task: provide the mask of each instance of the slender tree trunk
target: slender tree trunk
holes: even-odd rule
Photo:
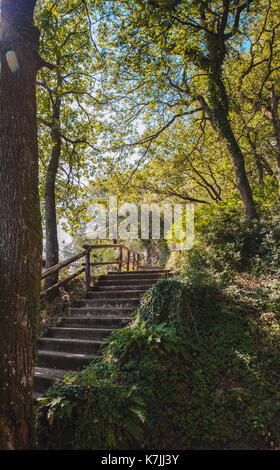
[[[255,142],[252,139],[249,130],[247,130],[246,134],[248,142],[251,148],[252,152],[256,165],[258,173],[258,178],[260,186],[261,185],[263,184],[264,176],[264,168],[261,159],[260,155],[258,154]]]
[[[266,160],[263,156],[259,155],[259,157],[262,163],[263,167],[266,171],[268,175],[273,176],[274,173],[272,168],[270,166]]]
[[[46,238],[46,270],[59,262],[59,247],[57,231],[56,191],[56,180],[61,153],[61,134],[60,123],[61,99],[58,93],[53,96],[53,110],[51,131],[52,147],[51,156],[47,171],[45,190],[45,216]],[[62,80],[60,68],[60,57],[57,56],[56,64],[57,68],[56,73],[57,89],[59,90],[62,85]],[[58,282],[58,273],[57,273],[45,279],[44,288],[46,289],[52,286]]]
[[[234,167],[237,186],[243,202],[246,214],[249,219],[257,218],[257,215],[250,185],[245,168],[244,156],[237,142],[230,123],[227,110],[218,98],[219,95],[218,86],[215,90],[211,89],[213,86],[213,81],[211,82],[210,91],[211,108],[206,102],[203,96],[198,96],[198,99],[208,117],[213,128],[226,142]]]
[[[36,0],[2,0],[1,23],[1,70],[0,93],[0,250],[0,429],[0,449],[28,449],[31,443],[33,420],[33,405],[32,394],[34,334],[36,328],[40,287],[42,246],[41,226],[38,189],[38,157],[36,111],[36,74],[39,67],[38,49],[39,45],[39,32],[33,23],[33,16]]]
[[[157,261],[158,249],[158,242],[153,240],[150,240],[147,249],[147,264],[152,267],[152,266],[156,265]]]
[[[56,180],[61,151],[60,117],[61,98],[57,95],[53,107],[53,122],[51,130],[51,135],[53,147],[52,146],[51,158],[48,167],[46,179],[45,194],[45,215],[46,237],[46,270],[59,262],[59,247],[57,231],[56,195]],[[45,279],[44,287],[45,289],[55,284],[58,280],[58,275],[57,273]]]
[[[210,120],[214,128],[226,141],[229,152],[231,156],[235,172],[236,182],[238,189],[244,205],[246,215],[249,219],[253,219],[257,218],[257,214],[252,194],[252,192],[245,167],[244,157],[242,152],[233,132],[228,115],[228,100],[224,86],[217,70],[214,70],[210,76],[209,85],[211,109],[207,106],[208,113],[211,115]]]
[[[223,80],[223,70],[222,68],[226,53],[225,36],[222,28],[219,33],[215,36],[206,33],[207,46],[209,55],[208,76],[208,89],[210,105],[207,108],[210,116],[210,120],[213,126],[216,130],[226,141],[229,152],[231,156],[235,172],[237,186],[244,205],[246,215],[249,219],[253,219],[257,218],[257,214],[249,181],[247,175],[245,167],[244,157],[240,147],[235,137],[229,118],[229,101],[227,92]]]
[[[253,219],[257,218],[257,215],[255,206],[250,185],[245,167],[244,157],[232,130],[230,123],[225,115],[223,119],[221,115],[221,120],[220,124],[221,128],[221,132],[227,143],[228,148],[233,162],[235,173],[236,179],[236,183],[244,205],[246,215],[249,219]]]
[[[278,178],[278,200],[280,205],[280,122],[278,110],[279,97],[275,95],[274,85],[271,89],[271,117],[272,125],[274,130],[276,145],[275,144],[276,156],[276,166]]]

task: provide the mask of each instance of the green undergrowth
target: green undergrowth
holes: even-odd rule
[[[86,369],[74,378],[66,377],[55,384],[36,409],[38,446],[47,449],[180,449],[197,448],[205,442],[218,449],[229,448],[234,441],[254,448],[276,448],[279,444],[280,420],[279,304],[277,295],[273,298],[270,288],[263,286],[257,296],[255,286],[244,278],[239,285],[225,287],[217,279],[197,273],[199,281],[162,280],[146,293],[131,325],[114,333],[104,347],[102,357],[89,365]]]
[[[245,217],[240,199],[237,195],[228,200],[216,205],[203,206],[195,211],[195,241],[192,249],[181,253],[172,252],[166,266],[174,272],[181,273],[183,278],[207,271],[219,276],[221,280],[227,283],[234,281],[235,276],[240,273],[247,273],[253,276],[260,276],[273,274],[278,275],[280,268],[280,220],[279,207],[273,204],[267,193],[265,201],[260,198],[262,194],[255,190],[257,194],[255,197],[258,210],[258,219],[250,221]],[[270,188],[272,194],[275,195],[272,189],[268,185],[267,192]]]
[[[255,449],[277,449],[280,445],[280,264],[280,217],[270,198],[273,188],[269,186],[254,190],[260,218],[250,223],[243,216],[238,197],[215,206],[203,207],[196,211],[196,234],[194,247],[186,252],[171,254],[168,264],[174,275],[173,279],[161,280],[145,294],[131,324],[115,332],[104,346],[102,356],[75,377],[66,376],[55,384],[48,392],[37,408],[36,417],[38,449],[194,449],[207,446],[216,449],[226,449],[247,447]]]

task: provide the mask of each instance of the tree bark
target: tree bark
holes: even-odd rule
[[[275,144],[276,156],[276,166],[278,178],[278,201],[280,205],[280,122],[278,110],[279,97],[275,94],[274,86],[272,86],[271,89],[271,120],[274,132],[276,145]]]
[[[151,239],[150,241],[149,239],[147,250],[147,265],[151,266],[152,267],[156,265],[157,265],[159,252],[159,242]]]
[[[226,141],[229,152],[231,156],[235,172],[236,182],[240,195],[244,205],[246,216],[250,219],[257,219],[257,214],[254,202],[250,185],[245,167],[244,157],[233,132],[227,115],[221,110],[220,111],[216,121],[220,130],[220,132]]]
[[[32,383],[33,375],[33,349],[37,322],[40,287],[42,244],[41,226],[38,187],[38,157],[36,107],[36,75],[41,61],[38,54],[39,42],[39,32],[33,23],[33,16],[36,0],[2,0],[1,21],[1,69],[0,92],[0,260],[0,443],[0,449],[30,449],[32,437],[33,417]]]
[[[257,218],[257,214],[250,185],[245,168],[245,163],[243,154],[234,134],[229,117],[229,101],[227,92],[223,80],[223,71],[222,67],[226,53],[225,36],[222,30],[214,36],[206,33],[206,41],[209,55],[208,62],[208,90],[210,106],[206,106],[210,116],[210,120],[214,128],[226,141],[229,152],[231,156],[235,172],[237,186],[244,205],[246,215],[249,219],[253,219]]]
[[[56,195],[56,180],[61,152],[60,112],[61,104],[60,95],[56,95],[53,105],[53,117],[51,130],[52,146],[51,156],[47,171],[45,190],[45,215],[46,237],[46,270],[59,262],[59,247],[57,231]],[[44,285],[45,290],[58,282],[58,273],[56,273],[46,278]],[[61,86],[61,79],[60,72],[58,69],[57,74],[57,87]],[[58,67],[61,64],[57,63]]]
[[[228,111],[224,107],[222,102],[218,99],[219,93],[219,86],[216,82],[214,88],[213,85],[215,78],[212,78],[210,85],[210,98],[211,106],[208,106],[204,98],[200,96],[198,98],[201,103],[203,102],[204,112],[207,114],[213,128],[226,142],[234,167],[237,187],[243,202],[246,214],[249,219],[253,219],[257,218],[256,210],[249,181],[247,175],[245,167],[244,157],[233,132],[228,116]]]
[[[252,151],[253,156],[256,164],[258,175],[258,180],[260,185],[262,185],[264,181],[264,169],[261,158],[257,151],[257,148],[255,143],[251,137],[249,130],[247,128],[246,135],[247,139]]]

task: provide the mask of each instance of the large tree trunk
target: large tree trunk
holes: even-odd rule
[[[1,70],[0,95],[0,274],[0,449],[26,449],[30,447],[32,437],[33,411],[32,389],[34,332],[36,328],[40,287],[42,244],[38,186],[38,158],[36,112],[36,74],[40,64],[38,53],[39,41],[39,31],[33,26],[33,16],[36,0],[2,0],[1,23]]]
[[[57,231],[56,197],[56,179],[61,152],[60,116],[60,112],[61,100],[59,96],[57,96],[53,108],[53,119],[51,131],[52,145],[53,143],[51,157],[47,171],[45,191],[45,215],[46,237],[46,269],[47,269],[55,265],[59,262],[59,247]],[[45,290],[58,282],[58,273],[57,273],[46,278],[44,285]],[[56,72],[60,77],[60,71]],[[60,81],[58,78],[58,86],[60,85]]]

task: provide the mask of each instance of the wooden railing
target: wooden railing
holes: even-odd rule
[[[41,279],[43,280],[49,276],[60,271],[81,259],[84,258],[84,263],[81,264],[82,268],[81,268],[71,275],[41,292],[41,297],[67,283],[73,279],[84,273],[84,282],[86,291],[90,290],[91,274],[91,266],[110,265],[116,264],[118,266],[118,270],[121,271],[124,264],[127,271],[134,270],[138,270],[140,265],[140,253],[129,248],[123,245],[115,244],[110,244],[106,245],[83,245],[84,251],[50,268],[43,273]],[[119,255],[116,261],[95,262],[91,262],[90,255],[94,250],[105,249],[110,248],[119,249]]]

